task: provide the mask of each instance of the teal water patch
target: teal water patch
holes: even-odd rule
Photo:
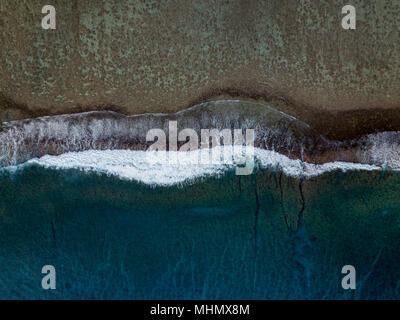
[[[397,264],[400,259],[400,202],[398,198],[400,186],[400,173],[387,170],[383,176],[381,171],[332,171],[304,180],[286,175],[279,170],[262,169],[249,176],[236,176],[232,170],[221,176],[208,177],[189,185],[176,185],[165,187],[152,187],[139,182],[122,180],[117,177],[71,169],[61,170],[32,165],[0,172],[0,298],[6,299],[299,299],[400,299],[400,271]],[[357,290],[343,290],[341,269],[344,265],[354,265],[357,271]],[[53,265],[56,269],[57,290],[43,290],[41,285],[43,265]]]

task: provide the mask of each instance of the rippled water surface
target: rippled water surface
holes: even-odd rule
[[[150,114],[128,117],[112,112],[97,112],[30,119],[3,123],[0,127],[0,298],[49,299],[364,299],[400,299],[400,161],[400,132],[381,132],[350,141],[332,141],[317,133],[306,124],[265,104],[232,100],[205,103],[174,114]],[[164,151],[165,155],[178,157],[180,163],[149,161],[145,133],[152,128],[167,130],[169,121],[177,121],[178,129],[191,128],[198,134],[202,128],[255,129],[255,146],[241,148],[241,156],[252,158],[254,169],[250,175],[236,175],[240,162],[198,164],[194,162],[184,163],[182,159],[196,160],[211,150],[195,150],[187,153]],[[341,270],[344,265],[353,265],[357,271],[357,290],[343,291]],[[52,265],[56,268],[57,290],[44,291],[41,286],[43,265]]]
[[[229,299],[344,298],[399,298],[400,224],[399,184],[400,174],[394,171],[371,170],[331,171],[309,178],[289,177],[278,167],[260,168],[250,176],[236,176],[232,168],[216,176],[209,176],[194,180],[189,184],[178,184],[159,186],[91,170],[45,167],[37,163],[2,170],[0,174],[0,298],[72,298],[77,299],[86,298]],[[356,265],[359,289],[354,292],[344,291],[341,287],[341,267],[347,264]],[[57,271],[57,289],[52,291],[41,290],[41,267],[47,264],[54,265]]]

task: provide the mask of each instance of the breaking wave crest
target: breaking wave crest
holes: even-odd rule
[[[291,116],[277,110],[268,104],[235,100],[221,100],[200,104],[173,114],[145,114],[133,116],[126,116],[112,111],[98,111],[76,114],[52,116],[1,123],[0,130],[0,166],[14,166],[25,162],[62,168],[73,167],[97,170],[139,180],[146,183],[152,183],[152,177],[161,174],[158,184],[171,183],[178,183],[199,176],[224,172],[233,166],[229,165],[202,167],[198,171],[192,167],[177,170],[164,165],[148,167],[146,173],[135,172],[135,166],[126,163],[127,159],[143,160],[144,152],[150,144],[146,141],[146,133],[151,129],[158,128],[168,132],[168,121],[177,121],[178,129],[192,128],[200,135],[200,129],[255,129],[255,156],[260,165],[267,163],[272,166],[279,165],[287,175],[310,176],[334,169],[375,169],[381,167],[400,168],[400,132],[384,132],[368,135],[358,140],[344,141],[332,141],[318,133],[305,123]]]
[[[180,161],[171,164],[167,162],[159,163],[149,157],[159,157],[159,152],[169,155],[181,151],[160,151],[152,155],[146,151],[126,150],[91,150],[79,152],[71,152],[56,156],[47,155],[38,159],[31,159],[17,168],[35,165],[53,169],[76,169],[88,172],[95,172],[115,176],[121,179],[135,181],[154,186],[165,186],[180,185],[193,182],[207,177],[224,175],[242,165],[240,162],[225,163],[221,161],[206,164],[190,161]],[[322,164],[312,164],[297,160],[291,159],[286,156],[273,151],[250,147],[243,147],[243,155],[249,154],[254,155],[255,169],[279,170],[288,176],[296,178],[310,178],[328,172],[338,170],[344,171],[353,170],[381,170],[380,166],[342,162],[334,162]],[[187,152],[186,160],[200,159],[205,156],[210,156],[212,152],[218,151],[223,152],[220,146],[213,149],[201,149]],[[17,167],[7,167],[6,169],[14,169]]]

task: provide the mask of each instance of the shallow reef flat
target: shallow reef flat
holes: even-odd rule
[[[3,122],[0,132],[0,263],[2,271],[0,278],[0,296],[6,298],[48,298],[216,299],[394,299],[399,297],[400,275],[396,265],[400,258],[400,209],[399,132],[381,132],[346,141],[329,139],[304,122],[265,103],[236,100],[219,100],[196,105],[176,113],[150,114],[127,116],[111,111],[102,111],[52,116]],[[175,122],[178,130],[191,128],[196,135],[201,135],[201,128],[254,130],[254,145],[243,146],[242,153],[252,155],[253,170],[247,175],[235,175],[240,163],[149,163],[146,132],[154,127],[169,133],[170,122]],[[50,261],[57,268],[58,288],[54,293],[41,290],[35,271]],[[342,266],[350,264],[357,267],[358,291],[344,291],[340,286]],[[161,151],[169,156],[177,153],[179,158],[222,150],[223,145],[188,151]],[[20,283],[24,290],[16,291],[14,283]]]
[[[44,30],[40,27],[42,3],[26,0],[3,0],[0,6],[0,23],[2,27],[0,41],[0,85],[0,121],[100,110],[111,110],[127,115],[162,112],[172,113],[202,102],[219,99],[252,99],[276,104],[282,112],[294,115],[331,139],[351,139],[379,131],[400,131],[399,94],[400,80],[398,73],[400,63],[398,1],[377,1],[359,0],[355,3],[358,21],[356,30],[344,30],[341,26],[343,0],[302,1],[288,0],[219,1],[209,0],[200,2],[195,0],[164,1],[150,0],[74,1],[56,0],[52,2],[57,11],[57,30]]]
[[[0,0],[0,299],[400,299],[400,34],[400,1],[355,0],[344,7],[343,0],[176,0],[170,1],[148,0],[52,0],[51,5],[29,0]],[[47,290],[41,281],[43,266],[51,266],[57,273],[57,290]],[[356,290],[344,290],[342,267],[353,266],[356,271]]]

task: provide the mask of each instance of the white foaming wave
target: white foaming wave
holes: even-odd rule
[[[145,184],[159,186],[166,186],[179,184],[210,176],[218,176],[225,173],[231,166],[227,165],[209,164],[193,165],[188,162],[174,164],[164,163],[161,164],[156,162],[155,155],[145,151],[125,150],[90,150],[79,152],[71,152],[55,156],[46,155],[38,159],[31,159],[23,165],[36,164],[47,168],[64,169],[78,169],[89,172],[93,171],[115,176],[125,180],[134,180]],[[195,153],[194,150],[188,153]],[[164,151],[165,153],[173,153]],[[174,152],[178,154],[181,152]]]
[[[120,179],[137,181],[151,186],[169,186],[190,183],[200,179],[215,176],[220,176],[239,166],[239,162],[225,163],[221,161],[205,164],[193,161],[210,154],[212,150],[217,152],[216,148],[212,149],[203,149],[185,152],[160,151],[152,154],[146,151],[124,150],[92,150],[66,153],[56,156],[47,155],[40,158],[31,159],[18,167],[30,166],[35,164],[46,168],[59,169],[77,169],[88,172],[96,172],[119,177]],[[254,154],[255,166],[264,169],[278,169],[288,176],[298,178],[311,178],[327,172],[338,170],[344,171],[357,170],[383,170],[378,166],[365,164],[345,162],[332,162],[319,165],[291,159],[274,151],[250,147],[243,147],[242,153],[247,155]],[[166,161],[159,163],[156,158],[161,157],[163,152],[165,157],[175,154],[179,162],[170,164]],[[7,167],[12,171],[14,167]]]
[[[400,132],[390,131],[382,132],[365,136],[362,140],[366,141],[369,147],[363,152],[362,159],[365,161],[392,168],[400,168]]]
[[[258,148],[254,148],[255,150],[254,154],[261,168],[279,168],[288,176],[299,178],[301,177],[305,178],[309,178],[321,175],[327,172],[340,170],[344,172],[361,170],[365,171],[382,170],[382,168],[378,166],[366,164],[338,161],[321,164],[314,164],[305,162],[298,159],[295,160],[276,152]]]

